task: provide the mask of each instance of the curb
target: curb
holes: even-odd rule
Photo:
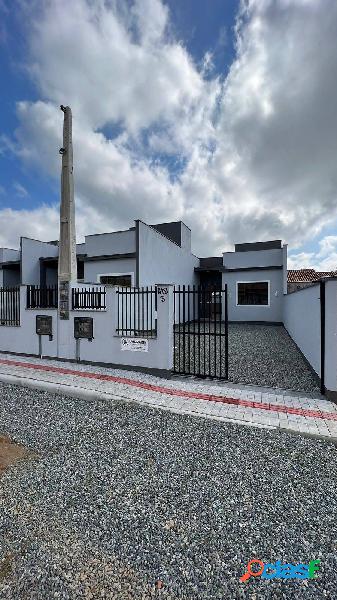
[[[218,421],[262,429],[276,429],[276,427],[227,417],[221,417],[197,411],[184,411],[176,408],[158,404],[154,405],[146,402],[140,402],[132,398],[125,396],[119,396],[93,390],[88,390],[81,387],[38,380],[22,376],[5,374],[0,372],[0,383],[19,386],[34,390],[39,390],[83,400],[106,400],[110,402],[114,405],[118,401],[122,401],[128,403],[133,403],[147,408],[158,409],[180,415],[205,418]]]
[[[197,411],[184,411],[176,408],[158,404],[154,405],[147,402],[140,402],[135,399],[125,396],[115,395],[99,391],[86,389],[79,386],[75,386],[40,380],[17,375],[11,375],[0,372],[0,383],[19,386],[34,390],[38,390],[82,400],[90,401],[97,400],[102,401],[106,400],[114,405],[118,402],[134,403],[140,406],[144,406],[148,408],[159,409],[181,415],[198,417],[245,426],[273,430],[278,430],[282,432],[294,435],[298,435],[331,443],[337,446],[337,438],[332,436],[327,436],[316,434],[310,434],[306,432],[299,432],[286,428],[252,422],[233,418],[221,417]]]
[[[9,375],[0,373],[0,382],[6,384],[19,386],[34,390],[46,391],[52,393],[79,399],[88,400],[108,400],[113,402],[117,400],[125,400],[125,398],[115,395],[99,392],[95,390],[88,390],[81,387],[38,380],[20,376],[18,375]]]

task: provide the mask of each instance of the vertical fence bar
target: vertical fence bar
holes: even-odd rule
[[[185,373],[186,367],[186,346],[185,348],[186,340],[185,334],[186,332],[185,327],[186,327],[185,323],[186,319],[185,306],[185,299],[186,295],[185,291],[186,289],[184,284],[183,287],[183,370]]]
[[[227,343],[229,342],[228,337],[228,303],[227,288],[227,284],[225,284],[225,379],[229,380],[228,379],[228,366],[229,362],[228,349],[229,344]]]
[[[196,339],[195,322],[196,318],[195,309],[195,286],[193,283],[193,372],[194,376],[196,374],[195,355],[195,345]]]
[[[178,372],[182,371],[181,370],[181,332],[180,328],[181,318],[181,292],[180,285],[179,283],[178,290],[179,312],[178,323],[178,360],[179,358]]]

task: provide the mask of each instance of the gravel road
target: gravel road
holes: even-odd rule
[[[328,443],[274,431],[257,429],[154,410],[127,403],[88,402],[2,385],[0,389],[0,433],[24,445],[34,453],[34,458],[17,463],[0,478],[0,596],[2,600],[35,600],[97,598],[137,600],[159,598],[164,600],[291,599],[335,599],[337,586],[336,528],[337,488],[336,448]],[[278,560],[296,563],[320,559],[322,567],[316,580],[250,580],[246,585],[239,582],[247,561],[255,556],[269,563]]]
[[[274,388],[302,391],[313,393],[320,391],[319,380],[283,326],[246,323],[228,323],[228,331],[229,381],[236,383],[249,384]],[[184,337],[182,324],[175,329],[175,367],[178,372],[186,371],[192,374],[197,373],[219,377],[225,375],[225,336],[214,338],[214,331],[220,332],[220,325],[211,324],[211,336],[208,335],[209,324],[186,324]],[[226,327],[222,324],[222,334]]]

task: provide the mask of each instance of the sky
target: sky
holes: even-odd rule
[[[58,238],[58,218],[63,114],[58,106],[62,104],[72,107],[77,238],[80,243],[85,235],[129,228],[138,217],[148,223],[182,220],[192,229],[192,250],[199,256],[212,256],[232,249],[235,243],[281,239],[288,244],[289,268],[337,269],[337,4],[336,0],[45,0],[0,0],[0,246],[17,248],[21,235],[43,240]]]

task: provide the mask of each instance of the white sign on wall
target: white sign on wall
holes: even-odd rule
[[[148,352],[148,341],[147,339],[139,338],[121,338],[121,350],[123,351],[127,350],[129,351]]]

